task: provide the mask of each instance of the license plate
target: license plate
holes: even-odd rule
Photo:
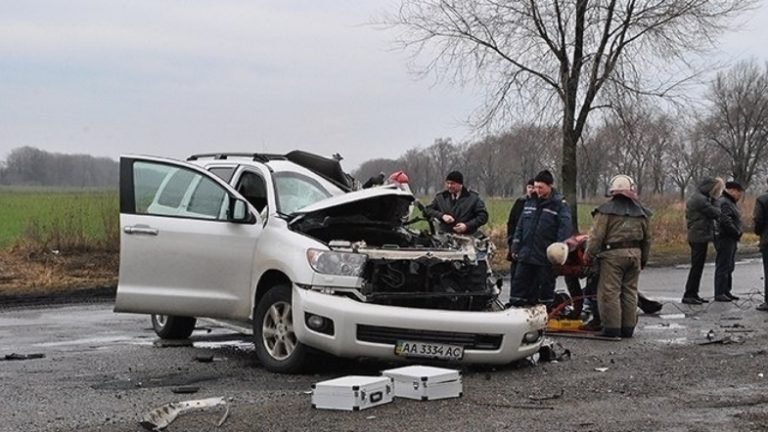
[[[463,346],[430,343],[426,342],[408,341],[397,341],[395,348],[395,354],[404,357],[413,357],[428,358],[448,360],[460,360],[463,356]]]

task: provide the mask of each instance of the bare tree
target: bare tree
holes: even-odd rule
[[[710,114],[703,124],[703,130],[706,137],[724,152],[729,161],[731,174],[734,178],[744,183],[745,187],[751,183],[754,176],[765,162],[765,158],[768,153],[768,63],[761,69],[754,61],[740,62],[729,71],[719,73],[711,86],[708,98],[712,104]]]
[[[726,29],[727,20],[754,4],[755,0],[632,0],[519,1],[503,2],[496,0],[403,0],[398,14],[387,19],[388,23],[402,30],[399,41],[416,55],[427,54],[433,58],[419,71],[447,78],[460,84],[479,81],[487,88],[486,105],[477,117],[478,125],[491,125],[494,120],[506,122],[513,108],[524,106],[526,111],[546,112],[549,106],[557,107],[562,124],[562,187],[572,207],[574,227],[578,226],[576,207],[577,145],[590,113],[599,105],[603,88],[614,86],[625,91],[664,96],[680,81],[673,65],[690,66],[686,53],[704,51],[711,47],[715,37]],[[521,106],[512,102],[524,101]]]

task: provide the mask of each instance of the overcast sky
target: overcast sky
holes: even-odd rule
[[[116,158],[123,153],[140,153],[182,158],[195,152],[226,151],[286,152],[298,148],[328,155],[339,151],[345,158],[344,166],[350,170],[369,158],[398,156],[413,146],[429,146],[436,137],[453,137],[457,142],[470,137],[471,131],[462,123],[479,102],[477,93],[417,79],[407,73],[406,54],[392,49],[393,33],[364,24],[380,11],[397,8],[397,1],[323,0],[256,1],[252,0],[143,0],[121,1],[95,0],[0,0],[0,160],[16,147],[31,146],[59,153],[85,153]],[[739,31],[723,38],[724,56],[732,60],[751,57],[768,61],[768,5],[748,15]]]

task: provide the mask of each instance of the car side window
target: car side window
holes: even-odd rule
[[[257,211],[261,212],[267,204],[267,190],[265,180],[259,175],[249,171],[244,171],[239,180],[236,189],[248,202],[252,204]]]
[[[229,196],[225,188],[205,176],[190,169],[159,163],[137,161],[133,166],[135,206],[136,213],[153,215],[182,217],[198,219],[219,220],[225,220],[229,202]]]
[[[200,180],[191,196],[186,209],[188,213],[199,215],[204,218],[221,219],[226,217],[225,208],[221,208],[227,196],[226,192],[222,187],[211,180],[201,176]]]

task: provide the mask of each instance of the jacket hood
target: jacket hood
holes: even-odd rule
[[[599,206],[595,211],[604,214],[608,214],[620,216],[639,217],[651,218],[652,211],[645,207],[637,200],[622,194],[615,194],[613,198]]]
[[[701,181],[696,189],[701,193],[712,198],[718,198],[722,193],[725,187],[725,182],[721,178],[717,177],[711,178],[706,178]]]

